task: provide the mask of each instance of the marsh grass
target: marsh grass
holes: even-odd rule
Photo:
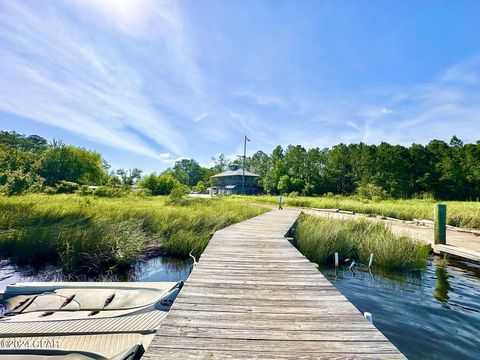
[[[428,246],[407,237],[400,237],[395,235],[383,224],[362,219],[338,219],[319,217],[308,215],[302,215],[296,226],[295,238],[298,249],[309,259],[319,264],[334,263],[334,253],[338,252],[342,259],[353,258],[364,264],[368,264],[370,253],[374,253],[374,266],[388,270],[405,270],[425,267],[430,250]]]
[[[385,216],[404,220],[423,219],[428,219],[433,220],[433,205],[436,201],[429,199],[398,199],[380,200],[376,201],[372,200],[366,200],[351,196],[350,197],[334,195],[336,196],[306,197],[285,197],[285,205],[289,206],[314,208],[337,209],[351,211],[359,213]],[[468,228],[475,228],[480,229],[480,202],[445,201],[441,203],[447,204],[447,221],[449,225]],[[278,196],[257,196],[249,198],[253,201],[272,204],[278,204]]]
[[[41,265],[47,262],[59,262],[66,273],[85,272],[101,272],[113,267],[128,266],[150,248],[161,248],[164,253],[186,257],[191,250],[195,248],[194,255],[199,256],[209,241],[210,233],[229,225],[263,213],[267,210],[242,199],[185,199],[174,201],[164,197],[137,197],[107,198],[85,197],[74,195],[27,195],[16,197],[0,197],[0,258],[10,258],[19,265]]]

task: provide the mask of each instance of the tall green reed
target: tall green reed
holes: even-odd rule
[[[309,215],[302,215],[297,225],[295,236],[297,247],[307,258],[319,264],[334,263],[334,253],[338,252],[342,259],[353,258],[364,264],[368,263],[370,254],[374,253],[374,266],[390,270],[405,270],[415,268],[424,268],[430,251],[429,246],[409,238],[394,235],[384,224],[362,219],[336,219],[320,217]]]

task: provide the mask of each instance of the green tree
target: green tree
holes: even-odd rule
[[[430,192],[432,192],[436,198],[447,198],[450,191],[447,190],[448,184],[445,182],[448,182],[448,177],[444,177],[444,172],[448,166],[444,161],[444,159],[450,157],[450,149],[448,144],[443,141],[437,140],[430,141],[426,147],[429,153],[431,162],[429,171],[430,175],[429,179],[430,185]]]
[[[155,173],[151,173],[140,180],[138,184],[141,187],[147,189],[151,191],[152,195],[166,195],[170,194],[172,190],[180,184],[178,180],[174,176],[170,174],[164,174],[158,175]]]
[[[101,182],[105,176],[105,170],[103,166],[103,159],[99,153],[76,147],[63,144],[55,141],[52,146],[43,153],[40,162],[39,172],[41,176],[45,178],[48,185],[53,185],[63,180],[73,182],[80,184],[97,184]]]
[[[0,144],[2,144],[12,148],[16,148],[23,151],[27,151],[40,152],[46,150],[48,146],[47,141],[43,138],[37,135],[33,135],[27,136],[19,134],[13,131],[12,132],[0,131]]]
[[[231,161],[226,158],[224,154],[220,154],[216,157],[212,157],[212,162],[213,160],[214,165],[211,170],[212,170],[214,174],[222,172],[226,170],[227,168],[231,163]]]
[[[142,170],[141,170],[137,168],[132,168],[134,169],[117,169],[116,174],[120,177],[122,185],[125,187],[129,187],[133,185],[139,180],[141,179]]]
[[[181,200],[184,196],[188,194],[189,190],[188,186],[187,186],[183,184],[178,184],[178,185],[174,187],[171,191],[169,197],[170,195],[171,200],[176,201],[177,201]]]
[[[197,184],[201,180],[204,178],[204,172],[202,168],[198,163],[198,162],[193,159],[183,159],[176,162],[174,168],[173,166],[172,172],[173,176],[181,183],[189,186],[193,186]]]
[[[6,195],[19,195],[23,193],[28,191],[36,182],[42,184],[43,184],[43,179],[38,176],[33,175],[30,173],[26,173],[21,170],[17,170],[13,171],[9,171],[6,175],[6,179],[4,187]]]
[[[328,153],[326,171],[328,179],[335,193],[344,195],[353,193],[356,189],[353,174],[349,148],[344,144],[340,144],[333,147]]]
[[[408,150],[411,161],[410,172],[409,174],[410,178],[410,195],[417,194],[427,193],[432,191],[432,155],[426,147],[420,144],[412,144]]]
[[[282,194],[287,194],[293,191],[293,188],[292,183],[289,176],[287,175],[282,175],[279,180],[277,186],[278,191]]]
[[[207,191],[207,187],[204,182],[205,181],[199,181],[193,188],[193,190],[198,192],[205,193]]]
[[[272,165],[272,161],[269,155],[268,155],[262,151],[257,151],[252,157],[250,161],[250,165],[249,170],[259,175],[258,186],[263,187],[267,180],[267,175]]]
[[[469,200],[478,200],[480,197],[480,141],[476,144],[465,144],[463,150],[463,157],[461,163],[465,178],[465,193]]]
[[[277,146],[273,151],[271,157],[271,167],[267,173],[263,184],[266,192],[275,194],[279,193],[278,184],[280,179],[283,175],[287,175],[287,172],[283,163],[284,154],[282,146]]]
[[[386,190],[390,196],[397,197],[405,197],[409,196],[410,172],[411,172],[410,167],[411,162],[408,150],[404,147],[399,145],[393,146],[383,141],[378,148],[376,154],[376,161],[377,173],[374,179],[375,184]]]
[[[114,173],[113,173],[108,176],[108,180],[106,182],[107,185],[113,188],[116,188],[121,186],[122,185],[122,181],[121,178]]]

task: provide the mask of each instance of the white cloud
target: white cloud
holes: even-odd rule
[[[207,119],[208,113],[204,113],[200,115],[193,120],[196,122],[198,122],[204,120],[206,117]]]
[[[469,85],[478,85],[480,82],[480,77],[478,73],[478,70],[480,66],[480,56],[475,56],[464,61],[454,65],[450,67],[442,73],[439,77],[440,81],[452,83],[457,83]]]
[[[285,101],[280,97],[276,95],[260,92],[261,91],[256,92],[248,90],[238,90],[233,93],[234,96],[239,97],[245,98],[253,102],[258,105],[265,106],[276,106],[280,107],[285,105]]]
[[[169,4],[162,1],[162,3],[148,0],[69,0],[70,4],[76,7],[78,11],[95,20],[97,25],[109,27],[122,32],[128,36],[137,37],[143,37],[154,27],[155,19],[164,14],[164,12],[157,12],[157,5],[160,4],[164,6]]]
[[[0,39],[3,45],[0,50],[0,109],[20,116],[25,117],[73,132],[96,142],[152,157],[159,158],[156,150],[142,141],[139,135],[148,137],[158,144],[177,154],[182,152],[185,144],[183,136],[175,130],[168,119],[158,113],[152,106],[148,98],[143,94],[142,79],[135,69],[118,57],[118,53],[107,48],[100,48],[80,29],[65,21],[54,9],[38,10],[16,2],[9,2],[2,5],[0,16]],[[133,19],[130,25],[138,23]]]
[[[387,108],[381,108],[380,111],[382,114],[389,114],[394,113],[394,110]]]

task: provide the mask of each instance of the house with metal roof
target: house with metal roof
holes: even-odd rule
[[[211,178],[212,185],[210,189],[211,195],[220,195],[243,194],[251,195],[259,193],[258,181],[259,175],[243,169],[236,165],[230,165],[227,171],[214,175]]]

